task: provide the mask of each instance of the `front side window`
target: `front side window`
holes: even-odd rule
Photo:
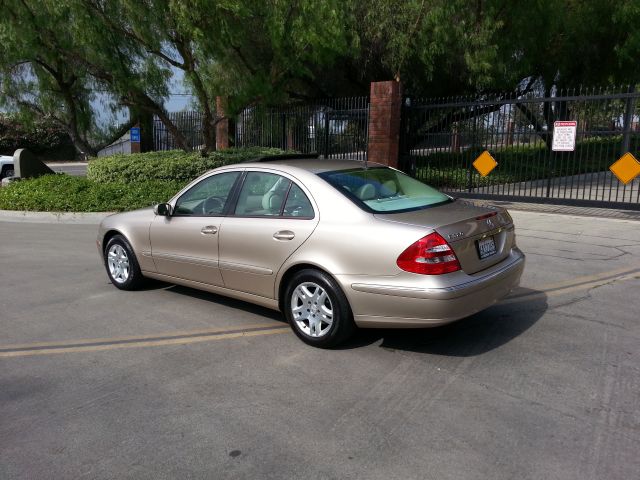
[[[179,198],[174,209],[174,215],[181,216],[211,216],[222,215],[232,189],[241,172],[226,172],[208,177],[192,187]]]
[[[325,180],[363,209],[375,213],[392,213],[422,209],[450,202],[450,198],[437,190],[396,170],[383,167],[363,168],[325,172],[318,175]]]

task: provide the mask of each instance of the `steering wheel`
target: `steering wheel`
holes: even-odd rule
[[[218,196],[212,196],[204,200],[201,205],[202,213],[205,215],[218,214],[222,213],[223,208],[225,203],[223,198]]]

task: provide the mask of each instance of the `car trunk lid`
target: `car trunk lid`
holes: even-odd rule
[[[514,230],[511,218],[504,208],[477,206],[465,201],[457,200],[450,203],[431,208],[403,213],[375,214],[376,218],[383,220],[421,227],[425,229],[425,235],[430,231],[435,230],[446,240],[454,251],[464,272],[472,274],[490,267],[507,257],[514,243]]]

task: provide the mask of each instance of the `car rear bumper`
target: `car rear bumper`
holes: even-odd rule
[[[347,276],[338,278],[349,299],[356,324],[361,327],[388,328],[402,328],[439,326],[469,316],[490,306],[504,297],[518,285],[524,268],[525,255],[516,247],[502,262],[472,276],[458,271],[446,280],[442,278],[443,286],[423,286],[424,281],[417,274],[410,277],[379,279],[383,281],[372,282]],[[451,282],[452,277],[456,282]]]

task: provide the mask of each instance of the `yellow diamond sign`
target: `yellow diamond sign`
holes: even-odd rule
[[[609,167],[612,173],[625,185],[632,181],[637,176],[640,174],[640,162],[629,152],[625,154],[613,164]]]
[[[483,177],[487,176],[498,164],[489,152],[485,150],[482,154],[479,155],[473,163],[473,165],[480,174]]]

